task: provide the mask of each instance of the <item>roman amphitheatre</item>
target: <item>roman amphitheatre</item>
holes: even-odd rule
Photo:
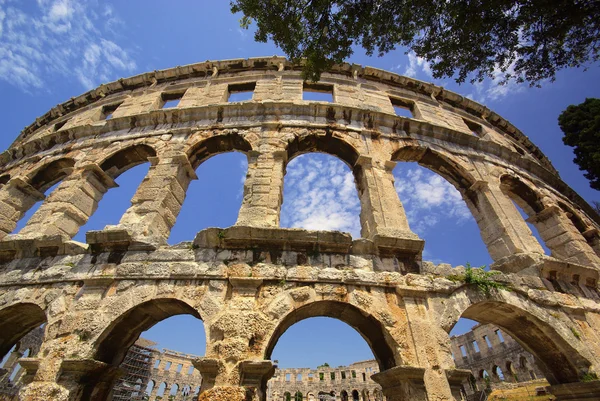
[[[276,371],[270,355],[282,334],[297,321],[318,316],[337,318],[359,331],[375,355],[375,372],[371,377],[387,400],[462,400],[461,389],[472,373],[455,365],[449,333],[461,316],[498,327],[535,358],[556,400],[590,400],[600,398],[597,372],[600,360],[599,217],[591,207],[561,180],[551,163],[524,134],[492,110],[443,88],[378,69],[347,64],[335,65],[316,83],[304,82],[299,68],[279,57],[204,62],[148,73],[108,83],[53,108],[22,131],[10,148],[0,155],[0,354],[4,355],[29,332],[43,325],[44,339],[37,354],[18,359],[24,370],[17,398],[23,401],[110,400],[127,352],[144,330],[171,316],[188,313],[204,321],[207,341],[206,355],[192,361],[202,378],[198,400],[257,401],[267,398],[267,383]],[[422,260],[424,241],[410,229],[391,171],[400,162],[416,162],[443,177],[459,191],[477,223],[497,274],[483,277],[481,285],[474,285],[466,268]],[[279,224],[286,165],[298,155],[317,151],[337,157],[352,169],[360,200],[361,239],[339,232],[281,228]],[[245,153],[249,162],[242,203],[235,226],[204,229],[188,242],[168,246],[167,241],[197,167],[214,155],[234,151]],[[72,240],[119,175],[145,161],[152,165],[119,223],[86,233],[86,243]],[[43,203],[21,231],[13,232],[25,212],[41,199]],[[306,90],[330,94],[333,102],[303,101]],[[546,255],[525,221],[534,224],[552,255]],[[250,101],[230,102],[230,94],[252,92]],[[396,116],[394,107],[407,109],[413,117]],[[58,182],[58,187],[47,198],[43,193]],[[178,100],[177,107],[162,107],[171,100]],[[524,220],[515,204],[527,212]]]

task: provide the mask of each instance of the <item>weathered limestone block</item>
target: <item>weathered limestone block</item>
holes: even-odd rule
[[[575,226],[562,210],[557,206],[550,206],[540,212],[534,216],[530,217],[529,221],[535,224],[538,229],[540,235],[548,247],[552,252],[552,256],[584,265],[591,265],[600,268],[600,260],[588,243]]]
[[[359,196],[361,203],[361,235],[365,238],[374,239],[378,237],[390,237],[401,238],[411,242],[422,243],[418,236],[410,230],[404,209],[395,190],[392,171],[397,163],[391,162],[386,162],[382,165],[378,162],[373,162],[369,157],[360,157],[356,166]],[[421,251],[423,247],[419,248],[416,253]]]
[[[221,83],[216,83],[208,81],[205,86],[197,87],[192,87],[188,89],[180,101],[179,108],[204,106],[212,104],[223,103],[227,101],[228,94],[227,91],[227,84]]]
[[[510,199],[496,186],[483,181],[478,181],[468,190],[476,199],[478,213],[474,215],[481,232],[481,236],[487,247],[491,257],[496,261],[508,256],[519,253],[534,253],[543,254],[544,252],[520,214]]]
[[[75,127],[85,125],[89,125],[96,122],[100,121],[102,118],[102,107],[95,107],[78,114],[68,120],[60,129],[65,130]]]
[[[14,178],[6,185],[0,189],[0,239],[11,233],[16,227],[17,223],[30,208],[37,202],[45,199],[45,195],[37,190],[20,178]]]
[[[103,194],[110,188],[118,186],[109,176],[96,165],[88,165],[79,172],[75,172],[59,185],[31,218],[25,227],[14,237],[23,239],[37,237],[43,235],[47,236],[58,235],[69,239],[76,235],[80,228],[96,210]]]
[[[107,230],[114,230],[125,229],[130,233],[133,240],[153,244],[165,244],[182,206],[189,183],[197,178],[186,154],[180,154],[169,157],[150,158],[151,166],[146,177],[139,187],[131,201],[132,205],[125,213],[117,226],[108,226]]]
[[[152,92],[150,93],[146,93],[131,97],[127,99],[121,104],[118,107],[113,113],[113,118],[125,117],[149,112],[160,108],[162,101],[160,92]]]
[[[426,369],[408,366],[398,366],[388,370],[380,372],[372,376],[372,379],[382,387],[382,391],[388,401],[404,401],[408,400],[415,401],[429,401],[423,378]]]
[[[257,80],[254,92],[253,100],[258,101],[298,101],[302,100],[302,80],[298,79],[287,79],[285,77],[279,77],[267,80]]]
[[[415,103],[419,113],[419,118],[428,121],[468,134],[473,135],[473,134],[462,118],[458,115],[447,110],[439,105],[434,105],[420,101]]]
[[[287,157],[286,153],[282,151],[267,152],[263,153],[253,151],[248,153],[248,170],[244,186],[244,191],[242,204],[237,219],[236,225],[250,226],[255,227],[279,227],[281,205],[283,198],[283,181],[285,165]]]

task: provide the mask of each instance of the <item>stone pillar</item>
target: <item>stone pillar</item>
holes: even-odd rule
[[[13,368],[16,364],[18,360],[22,355],[18,350],[14,350],[7,359],[4,364],[3,368],[10,373],[7,374],[11,375],[12,373]]]
[[[287,157],[286,151],[263,152],[251,151],[248,154],[248,170],[244,186],[244,190],[243,199],[236,224],[241,226],[264,227],[279,227],[281,206],[283,198],[283,182]]]
[[[76,235],[81,226],[85,224],[91,215],[95,212],[102,197],[109,189],[118,185],[105,172],[95,165],[88,165],[81,170],[70,175],[54,190],[31,218],[27,224],[15,237],[21,239],[58,235],[68,240]]]
[[[190,181],[198,178],[186,155],[182,153],[173,156],[153,157],[149,158],[151,166],[147,175],[138,188],[131,201],[132,205],[125,213],[117,226],[107,226],[105,230],[126,230],[134,241],[158,245],[166,244],[172,228],[180,211],[186,195]]]
[[[428,401],[427,393],[425,389],[424,378],[425,369],[408,366],[398,366],[393,368],[383,371],[372,376],[372,379],[382,387],[382,392],[388,401]]]
[[[361,223],[361,234],[363,238],[371,239],[375,242],[389,238],[403,239],[404,246],[412,253],[420,253],[423,248],[424,242],[414,233],[410,229],[404,208],[395,189],[392,171],[397,163],[389,161],[384,162],[374,161],[369,157],[360,156],[354,168],[361,205],[360,219]]]
[[[546,208],[528,219],[531,223],[535,224],[540,234],[546,245],[552,252],[552,256],[563,260],[588,266],[593,265],[600,269],[600,260],[588,243],[584,237],[578,230],[562,209],[555,205]]]
[[[251,360],[247,360],[240,363],[240,383],[246,390],[246,392],[251,392],[259,400],[265,400],[267,391],[267,382],[274,374],[275,368],[272,362],[268,360],[257,361]]]
[[[155,384],[151,391],[149,395],[148,401],[154,401],[156,397],[157,393],[161,383],[156,383],[155,381]]]
[[[17,223],[30,208],[37,202],[45,199],[45,195],[20,178],[16,177],[9,181],[0,191],[0,240],[15,230]]]
[[[491,257],[495,261],[519,253],[533,253],[544,254],[543,249],[534,236],[510,198],[503,193],[500,188],[483,181],[478,181],[468,189],[468,196],[476,210],[474,216],[480,229],[482,238],[486,245]]]
[[[431,399],[450,401],[454,399],[446,372],[445,368],[453,368],[454,364],[451,360],[450,341],[446,332],[440,327],[436,327],[432,315],[430,315],[426,299],[407,296],[403,296],[403,300],[416,358],[417,365],[423,369],[423,380],[427,390],[427,396]],[[444,354],[441,348],[441,344],[447,345],[447,352]]]

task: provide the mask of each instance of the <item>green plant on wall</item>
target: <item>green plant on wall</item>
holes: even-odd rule
[[[473,268],[468,262],[466,265],[464,274],[448,276],[448,279],[458,282],[463,282],[470,285],[474,285],[487,296],[490,296],[492,289],[500,290],[508,288],[505,284],[498,282],[493,279],[494,276],[500,273],[496,271],[485,271],[485,265],[478,268]]]

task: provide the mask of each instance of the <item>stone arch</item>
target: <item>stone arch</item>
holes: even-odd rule
[[[340,394],[340,400],[343,401],[349,401],[349,399],[348,392],[346,390],[342,390]]]
[[[246,153],[252,150],[252,146],[247,140],[237,133],[229,133],[231,134],[220,135],[216,135],[208,138],[204,137],[199,140],[189,147],[190,148],[186,152],[192,167],[195,170],[204,161],[217,154],[233,151],[239,151],[243,153]]]
[[[100,164],[100,168],[112,178],[115,179],[124,172],[135,166],[148,161],[152,157],[156,157],[157,154],[154,148],[145,144],[137,144],[128,146],[115,152],[103,160]]]
[[[24,336],[32,330],[47,322],[46,314],[42,308],[36,304],[32,303],[18,303],[7,307],[0,309],[0,331],[2,334],[0,337],[0,359],[6,355],[11,348]]]
[[[500,177],[500,187],[504,193],[508,196],[531,217],[544,210],[544,207],[541,195],[522,180],[520,178],[506,174]]]
[[[58,182],[62,180],[70,174],[75,165],[75,160],[71,158],[61,158],[43,165],[33,172],[28,175],[28,183],[39,192],[43,193],[48,189]]]
[[[359,157],[359,152],[354,146],[329,132],[324,135],[311,134],[309,135],[297,136],[289,142],[286,148],[288,163],[294,158],[303,154],[316,152],[325,153],[336,157],[343,161],[351,170],[353,170]]]
[[[474,185],[477,180],[456,160],[451,156],[439,151],[420,144],[404,144],[392,154],[391,160],[403,162],[416,162],[422,166],[440,175],[454,186],[462,194],[465,201],[469,200],[474,204],[478,204],[472,197],[468,196],[468,190]]]
[[[358,390],[354,389],[356,390],[353,390],[351,394],[352,394],[352,400],[355,401],[360,401],[360,396]]]
[[[396,347],[389,343],[391,338],[381,323],[374,315],[351,304],[343,301],[321,300],[306,303],[294,309],[280,318],[276,327],[270,335],[264,354],[264,359],[270,359],[274,348],[282,334],[294,324],[305,319],[316,317],[328,317],[337,319],[347,324],[356,330],[365,340],[373,353],[381,371],[396,367],[400,362],[393,351]]]
[[[497,365],[494,365],[492,369],[492,370],[494,377],[501,381],[505,381],[505,378],[504,373],[501,368]]]
[[[592,364],[580,349],[575,348],[576,340],[572,335],[570,329],[534,305],[528,300],[513,294],[504,297],[500,294],[493,294],[488,298],[483,299],[477,294],[466,290],[469,303],[464,309],[461,315],[456,317],[452,326],[458,321],[458,317],[463,317],[487,324],[492,324],[499,327],[519,343],[524,349],[537,357],[548,381],[552,384],[577,382],[582,374],[586,373]]]
[[[94,359],[116,366],[122,361],[128,349],[137,339],[142,332],[148,329],[164,319],[177,315],[184,314],[189,314],[201,320],[199,312],[187,303],[181,300],[173,298],[157,298],[136,305],[130,308],[115,319],[111,323],[96,340],[94,346]]]

